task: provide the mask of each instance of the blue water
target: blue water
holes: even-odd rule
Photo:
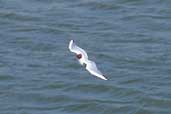
[[[0,0],[0,114],[171,114],[171,0],[64,0]],[[75,55],[68,50],[68,43],[73,38],[78,45],[87,51],[89,58],[97,63],[100,70],[106,75],[109,80],[105,81],[99,79],[91,75],[80,66],[76,60]]]

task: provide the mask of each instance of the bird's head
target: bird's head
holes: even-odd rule
[[[78,54],[76,55],[77,59],[81,59],[82,58],[82,54]]]

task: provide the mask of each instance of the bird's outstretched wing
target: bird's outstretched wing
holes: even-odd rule
[[[104,80],[108,80],[107,79],[98,69],[95,62],[91,61],[88,61],[87,64],[86,68],[91,74]]]
[[[84,59],[88,59],[88,56],[86,52],[84,52],[86,51],[76,45],[72,39],[69,44],[69,50],[74,53],[78,54],[82,54]]]

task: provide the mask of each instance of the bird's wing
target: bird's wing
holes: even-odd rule
[[[69,50],[74,53],[78,54],[82,54],[84,56],[82,57],[88,59],[88,56],[86,52],[84,52],[86,51],[76,45],[72,39],[69,44]]]
[[[100,78],[104,80],[107,80],[107,78],[105,78],[105,77],[98,69],[95,62],[91,61],[88,61],[86,69],[93,75]]]

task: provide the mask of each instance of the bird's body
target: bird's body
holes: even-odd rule
[[[91,74],[104,80],[107,80],[107,78],[105,78],[103,74],[98,70],[96,65],[95,62],[89,60],[88,57],[87,53],[81,48],[76,45],[72,39],[69,44],[69,50],[74,53],[76,53],[76,56],[80,64],[86,68],[86,70],[88,70]]]

